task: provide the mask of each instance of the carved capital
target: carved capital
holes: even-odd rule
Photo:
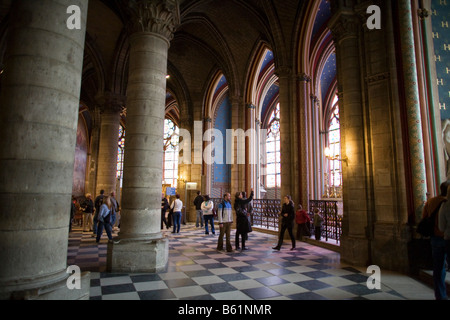
[[[132,0],[128,2],[128,11],[130,19],[130,24],[129,28],[131,33],[142,32],[150,32],[158,34],[164,37],[169,41],[172,40],[174,32],[180,23],[179,0]]]
[[[302,73],[298,75],[298,80],[300,81],[307,82],[307,83],[311,81],[311,77],[309,76],[305,73]]]
[[[122,114],[124,111],[126,101],[126,97],[122,95],[113,93],[111,92],[103,92],[105,93],[100,93],[95,97],[96,101],[99,105],[100,113],[118,113]]]
[[[292,68],[291,68],[287,66],[281,66],[276,68],[274,73],[280,78],[284,77],[288,77],[292,75]]]
[[[344,40],[350,38],[356,38],[358,34],[358,31],[361,27],[361,22],[358,16],[355,14],[351,15],[343,14],[339,16],[339,18],[329,25],[332,35],[336,42],[339,43]]]

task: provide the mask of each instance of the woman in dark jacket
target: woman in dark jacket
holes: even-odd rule
[[[295,210],[293,201],[291,200],[291,196],[288,195],[284,197],[284,202],[282,206],[282,209],[280,214],[282,218],[281,225],[281,229],[279,237],[278,245],[272,249],[276,250],[280,250],[283,242],[284,234],[287,228],[290,237],[292,242],[292,246],[291,250],[294,250],[296,246],[295,239],[293,234],[293,230],[295,215]]]
[[[236,233],[235,240],[236,250],[240,250],[239,243],[239,235],[241,235],[242,241],[242,250],[246,250],[249,248],[245,247],[245,242],[247,235],[247,233],[252,231],[247,215],[247,204],[253,200],[253,189],[251,189],[251,193],[249,198],[244,199],[241,192],[236,192],[235,199],[234,208],[236,212]]]

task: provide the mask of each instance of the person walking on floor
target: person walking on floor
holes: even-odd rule
[[[211,231],[214,236],[215,234],[214,221],[214,217],[213,212],[214,204],[212,200],[211,202],[209,195],[205,195],[204,197],[204,201],[201,206],[202,211],[205,224],[205,234],[207,235],[209,234],[208,223],[209,222],[211,226]]]
[[[236,250],[242,249],[243,250],[249,249],[245,245],[248,233],[252,231],[252,229],[247,216],[247,204],[253,200],[254,193],[252,188],[251,193],[249,198],[245,199],[244,200],[242,192],[237,192],[235,195],[235,199],[234,208],[236,212],[236,229],[235,242]],[[239,246],[239,236],[241,236],[242,242],[242,247]]]
[[[181,213],[183,205],[182,201],[180,199],[180,195],[176,193],[176,198],[172,203],[170,207],[173,211],[173,229],[172,233],[178,233],[180,232],[181,220]]]
[[[226,236],[226,251],[231,252],[233,251],[231,243],[230,235],[231,231],[231,226],[233,222],[233,215],[231,201],[231,197],[230,193],[225,193],[223,200],[218,206],[217,214],[219,223],[220,231],[217,248],[218,252],[223,250],[223,240],[225,234]]]
[[[281,229],[280,231],[278,243],[276,247],[273,247],[274,250],[280,250],[283,243],[284,235],[287,228],[292,244],[292,246],[290,250],[294,250],[296,246],[295,238],[293,234],[293,230],[295,215],[295,207],[290,195],[286,195],[284,198],[284,202],[282,206],[282,209],[280,214],[282,218],[281,225]]]
[[[444,239],[444,233],[439,230],[439,217],[441,213],[439,213],[440,209],[445,205],[445,206],[442,210],[442,216],[447,210],[445,203],[447,200],[447,191],[449,184],[445,182],[440,185],[440,195],[429,199],[424,206],[422,212],[422,216],[423,218],[435,216],[433,232],[430,238],[432,252],[433,268],[433,281],[436,300],[448,300],[447,296],[445,278],[446,278],[445,259],[446,243]]]
[[[96,239],[97,244],[99,242],[103,232],[103,228],[105,228],[109,241],[111,242],[113,241],[112,234],[111,222],[112,212],[113,205],[109,196],[105,196],[103,199],[103,203],[100,208],[100,210],[98,216],[98,223]]]
[[[202,196],[200,190],[199,192],[198,190],[197,195],[193,202],[196,208],[196,223],[195,225],[197,229],[199,226],[200,225],[202,229],[204,225],[204,223],[203,212],[201,207],[203,202],[204,202],[204,197]]]

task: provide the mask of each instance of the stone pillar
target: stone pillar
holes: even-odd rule
[[[239,143],[239,139],[233,137],[233,142],[231,142],[232,153],[231,155],[227,154],[224,158],[226,162],[227,157],[232,156],[228,160],[229,163],[231,163],[231,171],[230,192],[233,200],[234,199],[235,193],[238,192],[244,191],[245,187],[245,165],[239,160],[239,156],[245,153],[245,143],[243,144]],[[233,130],[237,130],[240,128],[245,128],[245,111],[244,104],[241,97],[238,95],[234,95],[234,96],[230,94],[230,99],[232,107],[231,115],[232,119],[231,123]],[[224,139],[224,143],[228,143],[225,138]]]
[[[112,191],[116,191],[117,173],[118,136],[119,135],[120,119],[120,113],[122,110],[122,104],[117,101],[111,101],[109,97],[107,101],[102,101],[100,128],[99,147],[97,165],[97,174],[96,195],[98,195],[102,189],[108,194]]]
[[[207,177],[205,185],[205,189],[204,194],[211,194],[213,185],[212,174],[213,166],[212,161],[212,157],[211,153],[205,153],[205,149],[208,147],[208,151],[212,151],[210,146],[212,137],[211,131],[209,130],[213,129],[212,118],[207,116],[203,121],[203,131],[202,136],[203,144],[202,150],[203,164],[205,172],[205,176]]]
[[[335,41],[339,90],[339,105],[341,125],[341,140],[342,158],[348,157],[348,162],[343,162],[342,166],[343,180],[343,203],[344,207],[343,230],[341,241],[342,252],[341,259],[355,265],[367,265],[370,259],[369,248],[369,241],[366,234],[368,225],[367,216],[371,207],[369,175],[367,171],[366,145],[370,146],[370,141],[366,141],[367,135],[365,130],[363,100],[362,92],[363,88],[361,78],[362,65],[360,63],[360,56],[358,32],[362,27],[362,23],[352,9],[344,6],[341,1],[332,3],[335,12],[329,23]]]
[[[308,138],[308,124],[307,111],[310,106],[309,99],[308,88],[311,78],[303,73],[298,76],[298,143],[299,175],[299,200],[305,210],[308,211],[309,205],[309,183],[308,179],[309,175],[309,166],[308,155],[309,151]]]
[[[70,16],[66,13],[68,5],[60,1],[44,0],[15,0],[12,4],[8,45],[0,101],[1,136],[0,149],[0,200],[1,206],[0,225],[0,299],[71,299],[88,298],[90,285],[89,274],[82,275],[81,290],[68,290],[66,283],[68,278],[67,263],[68,233],[75,147],[77,126],[88,0],[74,0],[69,3],[81,9],[81,30],[69,30],[66,22]]]
[[[97,105],[91,113],[92,117],[92,126],[91,135],[88,154],[88,160],[86,170],[86,183],[85,185],[86,189],[86,193],[91,193],[95,200],[95,195],[99,193],[96,188],[97,184],[97,176],[99,151],[101,122],[100,108]]]
[[[122,194],[122,217],[118,243],[109,244],[107,263],[108,269],[113,272],[157,272],[165,269],[168,261],[168,239],[160,232],[160,204],[162,188],[163,148],[167,62],[169,45],[179,18],[179,7],[177,1],[149,0],[134,0],[129,2],[132,25],[131,27],[129,77],[127,93],[127,119],[123,185]]]
[[[255,153],[256,149],[255,147],[257,142],[256,135],[251,134],[245,138],[245,186],[244,190],[249,194],[251,189],[252,187],[256,193],[256,164]],[[245,132],[255,132],[256,106],[252,104],[247,104],[246,108],[245,127]]]
[[[293,187],[292,183],[293,175],[293,160],[292,137],[292,119],[291,114],[292,110],[291,105],[290,91],[291,75],[292,71],[288,68],[283,67],[276,69],[276,73],[279,78],[280,90],[279,96],[280,110],[280,142],[281,164],[281,192],[280,199],[282,200],[285,195],[293,195]]]

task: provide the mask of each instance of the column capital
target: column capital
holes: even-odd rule
[[[280,66],[275,69],[275,73],[279,78],[284,77],[288,77],[292,75],[292,68],[288,66]]]
[[[345,13],[339,13],[336,19],[331,20],[328,26],[330,29],[333,37],[338,43],[346,39],[351,38],[357,38],[358,30],[361,26],[361,22],[357,14],[352,14],[352,15]]]
[[[311,81],[311,77],[305,73],[299,73],[297,77],[299,81],[307,82],[307,83]]]
[[[158,34],[164,37],[169,41],[171,41],[174,33],[180,22],[179,0],[130,0],[128,3],[128,10],[130,21],[130,33],[145,32],[149,32]]]
[[[102,93],[98,93],[95,97],[95,101],[98,103],[101,115],[102,114],[107,112],[116,113],[120,113],[124,112],[126,100],[126,96],[123,96],[123,95],[110,92],[104,92]]]

